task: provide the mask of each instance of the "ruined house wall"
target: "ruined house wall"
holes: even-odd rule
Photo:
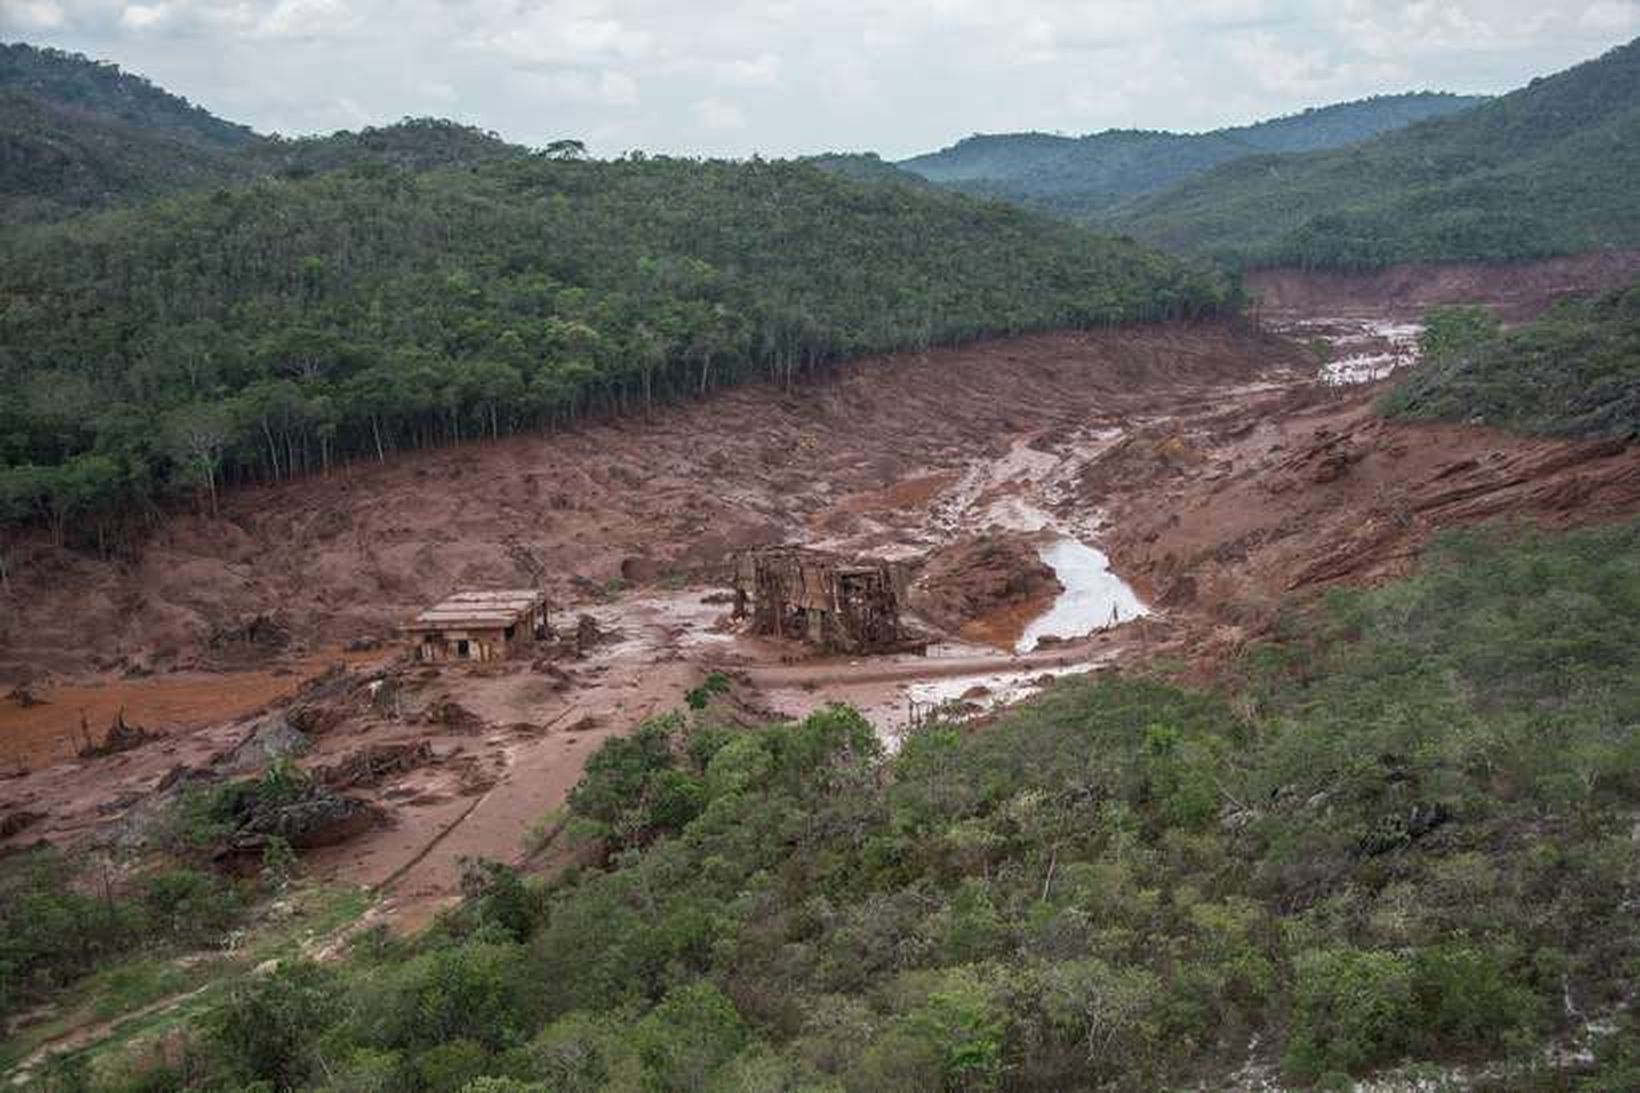
[[[774,548],[742,553],[735,559],[736,617],[750,616],[754,633],[804,640],[817,647],[848,652],[866,652],[889,649],[903,643],[909,637],[899,618],[907,581],[903,567],[883,562],[863,563],[819,552],[793,548]]]

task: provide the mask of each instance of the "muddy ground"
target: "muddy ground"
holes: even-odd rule
[[[0,848],[47,842],[122,848],[144,838],[156,787],[234,769],[268,737],[270,716],[296,726],[295,760],[369,809],[369,829],[307,855],[314,874],[375,887],[390,918],[413,926],[454,895],[462,856],[531,861],[592,750],[645,717],[671,709],[712,670],[736,681],[724,714],[752,723],[844,700],[859,706],[889,740],[940,703],[976,713],[1030,693],[1056,674],[1104,670],[1164,655],[1210,673],[1263,631],[1284,599],[1404,571],[1434,529],[1501,515],[1558,525],[1640,512],[1640,448],[1528,440],[1470,426],[1410,426],[1381,422],[1370,410],[1381,386],[1353,382],[1410,359],[1406,316],[1363,305],[1285,314],[1274,331],[1238,324],[1175,325],[1029,337],[855,363],[828,380],[788,391],[751,386],[633,420],[359,464],[327,477],[237,492],[217,519],[177,516],[130,560],[114,565],[36,545],[21,553],[0,642],[0,667],[40,705],[0,699]],[[734,548],[786,541],[903,559],[918,569],[914,621],[934,639],[927,657],[835,658],[735,631],[722,592],[723,561]],[[522,586],[542,570],[563,624],[587,614],[603,638],[584,652],[483,667],[422,667],[408,662],[394,625],[457,586]],[[1148,615],[1088,616],[1018,652],[1020,636],[1075,587],[1121,578]],[[120,712],[155,736],[109,756],[77,755]],[[1043,558],[1069,542],[1110,572],[1056,572]],[[1372,368],[1329,372],[1307,343],[1319,337],[1338,359],[1374,358]],[[1538,303],[1562,289],[1566,272],[1545,274]],[[1510,272],[1506,293],[1520,305],[1520,272]]]

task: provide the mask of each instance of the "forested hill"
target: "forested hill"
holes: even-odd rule
[[[496,434],[625,409],[757,376],[786,380],[844,357],[1027,330],[1221,312],[1238,306],[1238,286],[1219,274],[1019,210],[941,192],[857,182],[799,163],[731,163],[642,158],[590,163],[535,156],[418,173],[374,166],[174,195],[139,206],[0,234],[0,500],[13,519],[43,519],[62,535],[89,535],[120,515],[182,493],[208,498],[222,482],[314,471],[337,458]]]
[[[1173,249],[1209,254],[1247,266],[1290,265],[1362,269],[1404,261],[1449,260],[1504,261],[1640,244],[1640,57],[1640,40],[1462,113],[1421,123],[1348,148],[1300,155],[1264,156],[1237,161],[1124,209],[1109,225]]]
[[[55,221],[90,208],[138,200],[192,186],[220,184],[251,175],[251,165],[217,148],[142,128],[115,118],[91,115],[0,86],[0,224]]]
[[[905,160],[898,166],[934,182],[976,194],[1002,198],[1074,218],[1092,219],[1123,199],[1158,191],[1227,161],[1259,153],[1296,152],[1338,147],[1422,120],[1461,111],[1485,100],[1480,98],[1427,92],[1377,97],[1315,109],[1261,123],[1199,134],[1112,130],[1076,138],[1040,133],[975,135],[941,151]]]
[[[80,212],[137,201],[190,188],[225,184],[267,174],[304,174],[367,163],[421,169],[526,152],[482,130],[443,120],[411,118],[392,126],[295,139],[259,135],[247,127],[228,122],[112,64],[56,50],[0,42],[0,223],[38,223],[64,219]]]
[[[261,138],[248,127],[228,122],[133,73],[125,72],[117,65],[50,48],[38,48],[22,43],[0,43],[0,88],[64,108],[106,122],[123,122],[151,133],[225,151],[253,144]]]

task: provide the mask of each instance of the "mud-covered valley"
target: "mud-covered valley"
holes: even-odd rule
[[[178,513],[129,556],[104,561],[35,544],[17,555],[0,659],[12,697],[0,704],[1,826],[6,845],[140,846],[168,800],[195,781],[242,774],[288,754],[344,805],[316,822],[304,854],[315,876],[367,887],[381,898],[375,916],[414,926],[457,895],[464,857],[548,866],[570,851],[553,843],[557,812],[599,743],[679,704],[709,676],[730,680],[729,705],[748,725],[842,701],[860,708],[889,742],[932,706],[975,719],[1068,673],[1133,669],[1161,661],[1208,676],[1264,631],[1283,603],[1338,582],[1367,582],[1407,570],[1434,529],[1503,515],[1548,524],[1595,521],[1640,511],[1640,454],[1630,445],[1527,440],[1473,425],[1391,424],[1372,413],[1385,374],[1410,361],[1416,328],[1391,308],[1267,314],[1264,325],[1213,323],[1036,336],[855,363],[824,383],[739,389],[630,420],[347,466],[330,476],[234,493],[216,518]],[[911,620],[932,642],[926,655],[839,657],[748,633],[731,618],[725,564],[736,549],[794,542],[912,565]],[[544,586],[563,640],[526,659],[472,667],[416,664],[396,627],[454,587]]]

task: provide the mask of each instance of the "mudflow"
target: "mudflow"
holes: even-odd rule
[[[1062,674],[1113,669],[1163,656],[1209,674],[1263,631],[1284,599],[1403,572],[1436,528],[1502,516],[1556,525],[1640,512],[1640,449],[1619,445],[1522,439],[1478,427],[1386,423],[1371,412],[1384,378],[1415,355],[1416,307],[1454,293],[1486,299],[1484,267],[1398,273],[1407,284],[1271,275],[1261,324],[1174,325],[1034,336],[858,362],[794,390],[751,385],[640,418],[353,465],[325,477],[238,491],[215,519],[179,514],[128,556],[107,563],[35,542],[16,552],[0,647],[0,677],[15,696],[0,704],[0,844],[142,845],[177,788],[286,756],[315,773],[336,830],[305,831],[315,874],[376,888],[388,918],[412,926],[454,895],[465,855],[550,867],[568,853],[551,840],[551,818],[600,742],[672,707],[714,670],[734,681],[722,708],[750,724],[844,700],[862,709],[889,741],[934,706],[977,718]],[[731,551],[778,542],[903,561],[915,568],[910,621],[936,638],[927,656],[836,657],[736,630],[724,590]],[[501,665],[433,667],[412,664],[395,626],[455,587],[531,585],[538,569],[554,599],[556,623],[582,640]],[[1523,317],[1581,278],[1593,288],[1623,271],[1547,264],[1539,283],[1514,268],[1496,288],[1511,317]],[[1351,367],[1324,370],[1305,343],[1319,336]],[[142,728],[108,747],[112,725]]]

